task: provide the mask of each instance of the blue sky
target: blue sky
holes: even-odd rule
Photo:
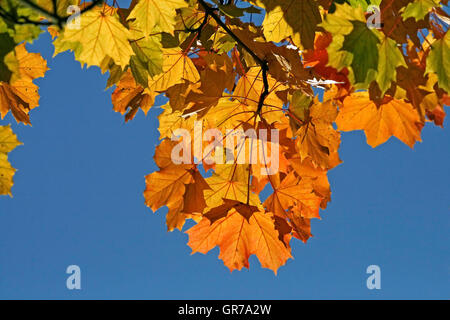
[[[107,78],[96,68],[82,69],[68,52],[51,59],[53,51],[49,34],[45,34],[28,49],[41,52],[51,68],[44,78],[36,81],[40,88],[40,107],[31,113],[33,127],[17,125],[9,115],[1,124],[13,123],[13,129],[24,144],[10,154],[11,163],[18,169],[13,190],[14,198],[0,197],[0,298],[29,299],[243,299],[415,299],[450,298],[449,226],[450,130],[427,125],[422,133],[423,141],[412,150],[395,139],[375,149],[367,145],[363,132],[344,133],[340,154],[344,163],[329,173],[333,194],[328,210],[322,212],[323,219],[312,223],[314,237],[306,245],[298,241],[292,243],[294,260],[289,260],[276,276],[269,270],[261,268],[256,258],[252,257],[250,270],[230,273],[218,258],[218,248],[205,255],[190,255],[186,234],[176,231],[168,234],[165,225],[166,208],[153,213],[143,204],[144,176],[156,169],[152,157],[158,141],[157,116],[162,110],[153,107],[146,118],[141,111],[133,122],[125,124],[122,115],[113,112],[110,97],[112,90],[104,90]],[[66,267],[73,264],[80,265],[82,290],[66,289]],[[373,264],[381,266],[381,290],[368,290],[366,286],[366,268]]]

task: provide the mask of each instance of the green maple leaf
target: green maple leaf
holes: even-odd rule
[[[411,17],[415,18],[416,21],[422,20],[427,15],[431,8],[435,7],[439,7],[439,0],[418,0],[408,4],[405,8],[402,14],[403,19],[405,20]]]
[[[328,56],[330,57],[328,65],[335,68],[339,71],[346,67],[350,66],[353,57],[351,53],[341,50],[346,36],[352,32],[353,28],[352,21],[358,21],[365,22],[364,12],[361,7],[354,8],[345,2],[343,5],[335,4],[336,9],[334,13],[326,15],[323,22],[319,25],[332,35],[332,42],[327,49]]]
[[[391,85],[391,82],[396,79],[396,71],[397,67],[402,66],[407,67],[407,66],[402,54],[395,41],[389,38],[385,38],[381,43],[379,47],[379,52],[378,71],[377,75],[376,80],[381,90],[382,95],[388,90]]]
[[[370,69],[377,70],[379,58],[378,47],[379,40],[373,31],[368,28],[366,24],[360,21],[351,21],[353,25],[353,31],[345,37],[342,49],[349,52],[353,55],[351,66],[354,72],[355,80],[356,83],[365,83]]]
[[[427,58],[426,65],[426,73],[430,73],[433,72],[437,74],[438,78],[438,83],[439,87],[445,90],[449,93],[450,91],[450,36],[448,31],[444,37],[444,38],[438,40],[432,44],[431,50]]]

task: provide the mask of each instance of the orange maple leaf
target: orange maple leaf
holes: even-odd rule
[[[144,92],[144,88],[137,84],[129,69],[122,76],[120,80],[117,84],[115,89],[111,97],[113,106],[115,111],[125,115],[125,122],[133,119],[140,107],[146,115],[148,111],[152,106],[154,102],[154,98]]]
[[[391,98],[384,101],[386,102],[378,107],[374,102],[370,100],[367,92],[359,92],[353,94],[345,99],[342,107],[339,111],[336,121],[339,130],[343,131],[364,130],[367,138],[367,143],[373,147],[375,147],[386,142],[393,135],[412,148],[417,141],[421,141],[420,133],[423,126],[419,115],[412,105],[402,100],[393,99]]]
[[[14,70],[9,83],[5,82],[0,82],[0,113],[2,120],[10,110],[17,121],[31,125],[29,115],[29,111],[39,105],[38,87],[32,81],[37,78],[43,77],[48,69],[46,61],[37,53],[30,53],[26,50],[25,43],[16,46],[14,52],[17,65]]]
[[[192,249],[194,254],[196,252],[206,253],[216,246],[220,246],[220,252],[219,257],[230,270],[240,270],[244,267],[249,268],[249,257],[253,254],[255,254],[263,267],[271,269],[276,274],[279,267],[284,264],[291,257],[290,248],[279,239],[279,234],[274,225],[272,213],[254,212],[248,219],[234,209],[231,209],[226,217],[221,218],[212,223],[207,218],[203,218],[199,223],[186,232],[189,236],[189,240],[188,244]]]

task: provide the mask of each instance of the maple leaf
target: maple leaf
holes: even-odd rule
[[[308,111],[309,114],[306,120],[299,128],[295,134],[297,137],[296,142],[296,146],[302,159],[303,160],[309,157],[316,166],[320,166],[322,168],[332,168],[341,163],[337,152],[340,144],[340,134],[334,129],[332,125],[337,115],[337,109],[331,100],[326,102],[313,104]]]
[[[153,173],[146,177],[146,188],[144,195],[147,205],[154,211],[165,205],[169,208],[166,219],[168,230],[171,231],[176,228],[181,230],[187,218],[194,218],[202,213],[206,205],[203,192],[210,188],[205,180],[199,172],[195,165],[185,164],[178,165],[173,163],[172,156],[172,151],[177,142],[166,139],[156,148],[154,158],[155,162],[161,170]]]
[[[0,82],[0,114],[3,119],[10,110],[17,122],[22,122],[26,124],[31,124],[29,117],[29,111],[39,105],[39,96],[37,92],[38,88],[32,81],[36,78],[43,77],[48,68],[45,60],[37,53],[29,53],[25,47],[25,42],[15,47],[17,48],[9,56],[9,63],[12,73],[9,83],[5,82]]]
[[[196,119],[195,115],[191,117],[184,117],[181,111],[171,111],[169,105],[160,106],[165,110],[158,117],[160,125],[158,129],[160,133],[160,139],[167,138],[172,138],[173,134],[176,129],[185,129],[190,131],[194,126],[194,122]]]
[[[96,7],[82,14],[80,18],[81,24],[80,28],[65,28],[63,35],[55,47],[57,53],[70,49],[74,49],[75,43],[81,45],[75,49],[75,57],[83,64],[100,66],[103,60],[108,56],[112,58],[116,64],[120,66],[124,69],[128,64],[131,56],[134,54],[129,41],[132,37],[131,32],[120,23],[117,13],[115,8],[105,5],[100,7]]]
[[[336,11],[332,14],[327,14],[320,26],[330,33],[332,40],[327,49],[328,56],[330,57],[328,65],[340,71],[344,68],[350,66],[353,58],[351,52],[341,50],[346,36],[352,32],[354,27],[354,23],[359,22],[365,23],[364,12],[361,7],[355,8],[346,3],[341,5],[336,3]]]
[[[141,108],[146,115],[148,111],[152,106],[154,102],[154,98],[149,95],[144,93],[144,88],[136,83],[129,69],[127,72],[122,75],[121,80],[117,84],[116,88],[112,94],[112,103],[116,112],[120,112],[122,114],[126,113],[125,118],[126,121],[132,120],[139,108]]]
[[[222,203],[226,199],[233,200],[249,204],[255,206],[262,206],[258,196],[249,190],[248,185],[248,165],[234,164],[216,165],[216,169],[213,175],[205,180],[211,188],[210,190],[206,190],[204,194],[206,203],[208,208],[212,208]]]
[[[240,270],[244,267],[249,268],[249,264],[248,260],[251,255],[255,254],[260,262],[262,267],[271,269],[276,274],[279,267],[284,264],[291,256],[290,249],[279,239],[279,235],[274,226],[273,217],[270,213],[254,212],[248,219],[234,209],[231,209],[226,217],[221,218],[212,223],[207,218],[203,218],[199,223],[187,231],[189,238],[188,244],[192,249],[194,254],[196,252],[206,253],[216,246],[220,246],[220,252],[219,257],[230,270]]]
[[[25,43],[22,43],[15,48],[15,57],[17,61],[17,69],[13,68],[13,75],[10,82],[13,82],[19,79],[25,81],[31,81],[37,78],[43,77],[48,69],[46,61],[42,57],[39,53],[31,53],[26,50]]]
[[[207,112],[209,108],[217,104],[225,89],[232,92],[235,80],[235,74],[233,70],[231,59],[225,54],[219,55],[212,53],[208,54],[202,55],[198,58],[205,65],[200,73],[200,79],[199,83],[188,86],[188,91],[183,102],[187,107],[190,103],[188,111],[186,112],[190,112],[202,110],[203,114]]]
[[[339,111],[336,121],[339,130],[343,131],[364,130],[367,138],[367,143],[373,147],[375,147],[385,142],[393,135],[412,148],[416,141],[421,141],[420,133],[423,125],[421,123],[420,118],[416,110],[408,103],[403,100],[389,99],[379,107],[373,102],[369,98],[367,93],[355,93],[345,99],[342,107]]]
[[[402,54],[395,41],[386,37],[382,41],[379,47],[379,58],[378,63],[376,80],[380,88],[382,96],[390,87],[392,82],[395,81],[397,73],[397,68],[401,66],[407,67],[406,63]]]
[[[237,128],[244,123],[247,123],[253,116],[255,110],[254,106],[250,106],[237,100],[220,99],[217,105],[213,107],[208,110],[208,119],[211,119],[215,127],[219,127],[227,129],[232,129]]]
[[[320,218],[319,212],[319,208],[321,200],[313,191],[313,185],[312,180],[305,177],[303,178],[296,176],[294,172],[290,172],[281,182],[279,176],[270,180],[274,190],[273,194],[268,197],[264,203],[267,210],[282,218],[289,218],[289,217],[287,212],[293,207],[299,208],[303,217],[306,218]]]
[[[404,9],[402,15],[403,19],[405,20],[411,17],[415,18],[416,22],[418,20],[422,20],[430,10],[431,8],[435,7],[439,7],[439,1],[435,0],[418,0],[416,1],[410,2]]]
[[[146,204],[154,211],[165,205],[166,205],[170,208],[171,204],[184,195],[185,189],[185,184],[194,183],[191,174],[184,167],[172,167],[167,169],[152,173],[146,177],[146,182],[147,188],[144,193],[144,197],[146,198]]]
[[[168,206],[169,210],[166,217],[166,222],[168,231],[172,231],[176,228],[182,231],[186,219],[190,218],[198,222],[201,218],[201,214],[206,206],[205,200],[203,194],[205,190],[210,189],[208,185],[200,173],[196,169],[190,170],[193,180],[191,183],[185,185],[185,192],[182,199],[179,198],[176,203]]]
[[[351,65],[354,72],[355,79],[355,83],[365,83],[371,69],[375,71],[377,69],[379,56],[378,47],[379,40],[373,31],[368,28],[366,23],[358,21],[352,21],[353,28],[352,32],[344,37],[342,49],[351,53],[352,57]]]
[[[448,31],[443,38],[438,40],[432,44],[432,48],[427,59],[427,63],[426,72],[428,73],[433,72],[437,74],[438,78],[438,83],[440,87],[450,93],[450,34]]]
[[[154,30],[155,26],[159,26],[161,30],[173,34],[174,30],[176,13],[176,9],[187,7],[187,3],[183,0],[167,0],[163,1],[147,0],[140,0],[131,12],[127,19],[127,20],[136,19],[137,25],[142,31],[146,38]]]
[[[18,146],[22,143],[18,141],[17,137],[13,132],[10,126],[0,126],[0,195],[10,195],[12,198],[11,190],[13,183],[13,177],[16,171],[11,165],[8,160],[8,153],[15,149]]]
[[[12,196],[11,191],[11,189],[13,185],[13,177],[16,171],[11,165],[8,160],[8,158],[6,154],[2,153],[0,153],[0,195],[8,195]]]
[[[328,202],[331,201],[331,195],[330,186],[327,175],[327,170],[323,169],[319,167],[315,167],[310,159],[302,160],[300,156],[296,155],[288,160],[291,166],[299,177],[306,178],[312,183],[312,188],[315,194],[322,198],[320,208],[325,209]]]
[[[285,39],[291,37],[298,47],[311,48],[313,47],[315,32],[317,25],[322,21],[318,5],[315,0],[284,0],[280,1],[268,0],[256,0],[255,4],[266,9],[266,15],[263,23],[264,35],[269,41],[280,42]]]
[[[133,75],[138,83],[145,87],[148,85],[148,76],[152,77],[163,72],[163,39],[162,32],[157,28],[153,34],[147,34],[137,27],[137,22],[133,20],[129,22],[130,31],[133,39],[130,42],[132,48],[134,53],[130,60],[130,67]]]
[[[175,228],[181,229],[184,223],[186,216],[181,212],[183,203],[183,196],[187,190],[185,185],[194,183],[193,178],[189,171],[182,167],[170,167],[151,174],[146,177],[146,189],[144,192],[146,203],[154,212],[162,206],[166,206],[170,209],[166,217],[168,230],[171,231]]]
[[[148,78],[148,87],[145,89],[147,94],[154,96],[159,93],[164,91],[177,84],[183,83],[185,81],[196,82],[201,78],[193,62],[181,48],[172,48],[163,50],[163,60],[162,73]]]

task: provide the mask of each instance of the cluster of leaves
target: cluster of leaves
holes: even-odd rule
[[[8,160],[8,153],[17,147],[20,143],[10,127],[11,126],[0,126],[0,195],[11,195],[11,188],[13,184],[13,177],[16,170],[12,167]]]
[[[10,109],[17,122],[29,124],[28,111],[37,105],[38,94],[32,80],[43,75],[47,69],[45,62],[36,54],[26,52],[24,41],[32,41],[41,32],[40,25],[47,25],[54,39],[55,55],[69,49],[82,65],[95,66],[110,74],[106,87],[116,86],[111,98],[114,110],[124,115],[126,121],[132,120],[140,109],[146,113],[154,105],[156,96],[163,94],[169,99],[160,117],[160,145],[156,148],[154,159],[160,170],[146,176],[145,202],[153,211],[168,206],[167,230],[182,229],[187,218],[197,223],[187,231],[192,252],[207,252],[217,246],[221,247],[219,257],[230,270],[249,267],[249,256],[256,255],[262,266],[275,271],[291,257],[291,239],[296,238],[305,242],[311,237],[310,219],[320,219],[319,213],[332,198],[326,173],[341,163],[338,153],[341,131],[364,130],[369,145],[376,147],[394,136],[412,148],[421,138],[421,130],[428,121],[442,127],[445,115],[444,106],[449,103],[450,37],[448,30],[449,17],[443,9],[448,1],[426,0],[280,0],[223,1],[185,0],[133,0],[128,8],[120,8],[116,2],[79,3],[75,0],[31,1],[0,0],[1,73],[0,94],[0,112],[3,118]],[[174,130],[181,127],[194,134],[199,125],[203,131],[212,128],[225,130],[271,129],[279,131],[278,145],[260,143],[264,138],[248,139],[249,148],[230,150],[233,159],[222,164],[199,164],[192,150],[189,163],[174,164],[170,155],[177,142],[171,140]],[[82,11],[79,28],[62,27],[68,4],[79,4]],[[371,28],[367,21],[370,16],[365,13],[369,5],[380,5],[382,25],[379,29]],[[278,151],[279,171],[274,174],[268,171],[267,154]],[[263,151],[257,162],[240,163],[236,160],[243,151],[247,160],[258,145]],[[264,15],[262,24],[251,23],[253,15]],[[322,99],[315,95],[315,86],[326,90]],[[9,152],[11,148],[1,147],[4,134],[0,130],[0,152]],[[9,127],[0,127],[9,142],[11,135]],[[262,202],[261,191],[271,189],[271,194]],[[12,183],[10,174],[7,186],[0,189],[8,194]],[[193,142],[205,148],[212,140]],[[216,146],[226,147],[223,140],[215,140]],[[205,156],[216,152],[211,149]]]
[[[0,115],[2,119],[10,112],[19,123],[30,124],[29,111],[38,106],[39,101],[38,88],[32,81],[36,78],[43,77],[48,68],[44,59],[37,53],[29,53],[25,47],[25,43],[20,43],[4,55],[2,61],[5,67],[1,68],[0,95]],[[12,168],[7,158],[7,154],[20,144],[9,126],[0,126],[0,195],[11,195],[11,188],[13,184],[13,177],[16,170]],[[8,37],[7,33],[0,34],[0,38],[4,39]],[[8,41],[2,44],[2,53],[4,44],[8,45]]]

